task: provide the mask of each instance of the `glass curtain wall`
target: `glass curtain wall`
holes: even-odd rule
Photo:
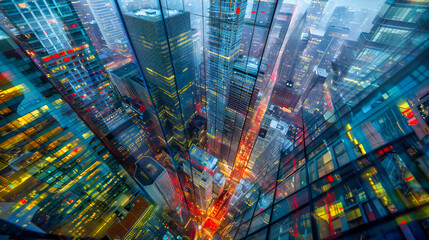
[[[226,179],[232,176],[232,169],[237,165],[234,175],[237,182],[242,174],[248,153],[242,158],[241,164],[235,163],[239,144],[250,135],[257,135],[257,130],[253,129],[252,134],[245,136],[245,128],[250,129],[253,124],[265,85],[269,75],[264,75],[270,58],[276,58],[274,47],[268,44],[277,2],[273,1],[253,1],[248,3],[235,1],[229,3],[222,1],[215,2],[205,1],[198,2],[188,1],[118,1],[118,6],[130,40],[130,45],[134,49],[136,62],[142,73],[158,116],[176,165],[189,208],[195,216],[204,215],[208,210],[198,208],[195,202],[201,202],[196,193],[199,180],[193,176],[198,170],[191,162],[189,157],[189,148],[193,143],[219,159],[217,167]],[[210,123],[210,117],[215,115],[215,107],[209,107],[207,94],[216,95],[222,89],[224,98],[213,101],[221,104],[216,107],[227,113],[222,118],[218,131],[225,137],[219,139],[219,151],[212,150],[210,128],[217,125]],[[195,142],[191,132],[194,121],[200,118],[207,122],[207,142]],[[281,41],[281,37],[273,33],[270,42]],[[230,42],[230,46],[216,47],[219,41]],[[223,83],[218,82],[220,75],[224,74]],[[254,139],[249,139],[246,146],[251,145]],[[258,111],[261,118],[264,109]],[[228,65],[228,70],[223,69],[224,64]],[[211,197],[210,202],[214,203],[216,199]],[[216,216],[220,209],[213,211]],[[208,84],[212,84],[213,89],[209,89]],[[223,115],[219,112],[218,117]],[[216,23],[222,21],[221,25]]]
[[[280,239],[287,236],[292,239],[316,239],[339,238],[383,237],[423,239],[427,237],[429,216],[427,212],[429,198],[428,177],[427,170],[429,159],[427,155],[427,129],[426,114],[421,110],[427,101],[425,92],[417,89],[427,89],[429,72],[428,51],[424,51],[400,71],[391,70],[392,77],[382,84],[355,107],[333,122],[317,119],[327,126],[315,137],[310,133],[298,138],[290,148],[283,153],[280,161],[272,171],[267,171],[260,179],[249,185],[242,198],[229,207],[224,227],[219,232],[224,239]],[[307,122],[301,117],[302,123]]]
[[[343,32],[328,27],[323,38],[311,34],[312,25],[310,20],[317,16],[317,11],[303,16],[301,22],[296,22],[295,32],[301,33],[310,28],[310,36],[302,35],[299,39],[290,38],[283,51],[304,55],[310,51],[325,49],[323,54],[339,50],[339,56],[328,56],[332,64],[323,66],[326,55],[313,60],[305,57],[293,62],[289,59],[282,59],[282,68],[272,74],[280,74],[284,85],[303,88],[300,93],[275,86],[269,107],[262,121],[273,119],[287,119],[287,132],[280,158],[273,159],[267,152],[258,152],[258,146],[268,134],[270,128],[262,125],[250,158],[252,165],[248,167],[228,207],[228,212],[217,233],[222,239],[296,239],[369,238],[390,237],[400,239],[423,239],[428,237],[428,188],[427,123],[424,111],[428,84],[428,31],[426,27],[428,8],[426,3],[407,3],[400,1],[387,1],[374,18],[372,27],[352,40]],[[294,73],[300,64],[310,69],[304,76],[311,81],[306,85],[300,79],[301,73]],[[308,9],[316,10],[327,3],[322,1],[313,1]],[[259,166],[257,157],[262,154],[272,158]],[[370,58],[363,59],[371,51],[379,51]],[[295,104],[292,100],[293,94],[301,94]],[[291,93],[286,100],[280,97],[286,91]],[[394,36],[397,32],[402,31],[410,35]],[[416,11],[417,15],[406,15],[410,11]],[[391,31],[379,31],[389,27]],[[329,44],[323,43],[328,36]],[[333,46],[334,41],[342,43]],[[304,40],[304,46],[298,49]],[[282,76],[293,76],[286,79]]]
[[[115,220],[115,211],[127,211],[123,208],[141,191],[127,173],[90,130],[13,40],[4,32],[0,30],[1,96],[0,152],[1,186],[0,192],[2,215],[2,231],[19,237],[20,233],[25,234],[24,229],[42,234],[48,233],[58,235],[77,237],[86,236],[97,238],[103,237],[107,226]],[[20,230],[4,227],[5,222],[12,223],[22,228]]]
[[[90,18],[86,3],[79,1],[1,1],[0,6],[2,13],[2,26],[23,52],[38,68],[54,88],[46,91],[59,93],[62,100],[70,106],[114,157],[136,181],[151,203],[159,205],[162,211],[166,210],[177,225],[184,226],[189,222],[190,217],[186,207],[184,196],[172,156],[169,150],[144,81],[130,54],[125,35],[113,45],[116,49],[109,49],[103,41],[95,41],[94,38],[100,38],[100,31],[106,31],[102,25],[96,26],[85,20]],[[137,175],[143,171],[148,171],[147,166],[154,159],[158,162],[156,175]],[[92,235],[88,233],[75,232],[81,236]],[[160,188],[169,190],[160,192]],[[146,160],[149,155],[152,160]]]

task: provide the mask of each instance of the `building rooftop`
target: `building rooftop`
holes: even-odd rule
[[[196,163],[203,166],[204,166],[212,170],[213,170],[216,168],[218,161],[218,159],[214,157],[210,154],[195,145],[192,145],[189,152],[192,159],[193,160],[195,160],[200,161]]]
[[[124,77],[133,72],[136,70],[137,70],[137,65],[133,63],[130,62],[118,68],[111,72],[114,75],[120,78]]]

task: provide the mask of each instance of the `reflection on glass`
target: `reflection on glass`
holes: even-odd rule
[[[356,181],[352,180],[341,186],[337,187],[334,191],[327,193],[327,195],[314,203],[314,213],[320,238],[323,239],[330,237],[363,224],[364,220],[361,209],[360,204],[366,201],[366,197],[364,192]]]
[[[272,240],[288,238],[290,239],[303,240],[313,239],[311,232],[311,214],[308,207],[298,211],[294,212],[294,213],[282,220],[276,223],[271,226],[269,239]]]

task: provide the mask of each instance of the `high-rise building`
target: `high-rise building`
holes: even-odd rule
[[[341,76],[336,81],[336,86],[332,90],[332,94],[335,99],[343,99],[350,104],[355,104],[359,101],[355,98],[356,94],[371,86],[373,81],[378,78],[389,70],[399,62],[410,55],[415,55],[419,53],[419,48],[421,44],[425,44],[429,30],[421,27],[427,23],[428,6],[423,3],[406,3],[399,1],[389,1],[383,5],[373,22],[374,25],[369,33],[362,33],[358,40],[359,50],[355,52],[354,61],[345,72],[341,72]]]
[[[299,58],[299,52],[303,50],[307,43],[301,34],[304,29],[304,18],[292,14],[291,10],[295,12],[296,6],[290,5],[285,15],[286,20],[284,20],[287,26],[292,27],[291,32],[285,47],[285,53],[282,58],[280,64],[282,66],[278,73],[280,77],[276,82],[273,91],[271,101],[275,104],[286,108],[293,109],[299,101],[299,93],[296,86],[294,87],[293,75],[296,70],[295,67]],[[289,26],[293,17],[295,18],[299,18],[298,23],[293,24],[297,26]],[[280,37],[286,38],[287,28],[281,32]],[[312,38],[310,36],[310,43],[312,42]]]
[[[176,195],[167,170],[151,157],[143,157],[140,161],[136,163],[137,167],[133,177],[142,185],[145,190],[158,205],[166,209],[174,210],[178,207],[178,202],[174,200]]]
[[[114,2],[111,0],[81,0],[83,1],[87,1],[88,6],[91,11],[93,16],[108,47],[113,50],[117,50],[119,47],[118,43],[122,41],[125,37],[125,32]]]
[[[142,129],[143,126],[137,126],[139,121],[132,120],[111,86],[112,82],[109,74],[104,70],[97,53],[91,43],[75,10],[71,1],[55,2],[51,5],[46,0],[36,4],[32,2],[21,4],[14,1],[2,1],[0,5],[10,25],[9,27],[15,34],[18,42],[25,50],[64,98],[97,136],[124,166],[129,173],[133,175],[136,159],[131,152],[137,152],[131,149],[136,147],[132,142],[139,142],[145,145],[146,140],[141,133],[151,129]],[[127,131],[134,131],[131,135],[125,137]],[[52,11],[61,7],[63,11]],[[165,161],[170,161],[169,165],[173,165],[170,159]],[[141,88],[134,87],[138,92]],[[117,138],[112,133],[118,134]],[[141,98],[145,96],[139,93]],[[130,136],[135,137],[134,141]],[[143,122],[148,122],[147,118]],[[127,126],[122,125],[125,122]],[[122,139],[124,137],[129,140]]]
[[[260,61],[259,59],[243,56],[237,59],[233,67],[233,75],[229,86],[228,101],[226,106],[222,149],[221,154],[229,167],[233,166],[234,162],[242,135],[242,133],[246,118],[253,113],[256,97],[258,93],[256,83]]]
[[[304,128],[305,134],[295,140],[288,151],[283,154],[275,168],[267,174],[262,182],[271,179],[268,185],[242,179],[229,204],[227,217],[222,228],[218,233],[222,239],[290,239],[329,239],[350,239],[364,235],[372,238],[387,237],[398,239],[415,238],[427,238],[427,228],[424,223],[428,216],[418,219],[409,218],[429,201],[428,188],[425,184],[428,175],[422,172],[428,165],[417,159],[421,157],[427,159],[426,153],[420,156],[421,146],[427,144],[422,132],[426,123],[417,120],[418,112],[411,105],[420,105],[427,101],[423,95],[425,91],[414,90],[428,85],[427,77],[422,77],[429,73],[428,51],[426,50],[398,71],[390,70],[391,76],[388,80],[380,78],[375,81],[380,86],[350,111],[338,112],[342,118],[335,118],[333,122],[326,121],[323,111],[311,118],[300,115],[302,123],[309,126],[314,124],[323,129],[320,134],[309,128]],[[320,70],[316,82],[326,77]],[[409,208],[416,207],[415,212]],[[398,219],[408,219],[398,222]],[[342,121],[346,124],[343,128]]]
[[[0,0],[0,235],[12,239],[199,239],[203,240],[358,239],[429,239],[429,2],[420,0],[353,1],[333,0],[283,1],[212,0],[203,4],[195,1],[98,0]]]
[[[1,219],[31,231],[77,237],[88,236],[99,238],[104,235],[99,230],[113,221],[112,215],[116,211],[139,191],[126,172],[54,88],[46,78],[10,37],[1,30],[0,34],[1,90],[1,131],[0,144],[2,189],[0,193],[2,204]],[[99,216],[96,220],[92,219],[95,215]],[[110,204],[117,201],[118,205]]]
[[[218,172],[216,172],[213,177],[213,198],[215,199],[221,195],[219,194],[222,194],[225,188],[226,183],[226,179],[224,178],[222,173]]]
[[[308,12],[306,17],[307,19],[307,25],[305,31],[309,31],[317,29],[318,26],[323,15],[323,13],[329,1],[327,0],[312,0],[308,9]]]
[[[87,123],[91,124],[93,130],[100,134],[108,129],[109,121],[117,119],[111,116],[115,114],[115,104],[110,96],[112,92],[108,75],[103,69],[96,52],[85,32],[77,14],[70,1],[54,2],[50,5],[45,0],[39,3],[31,2],[21,4],[14,1],[3,1],[0,5],[6,16],[16,31],[18,40],[22,46],[66,99],[77,109],[79,116],[84,117]],[[64,10],[55,12],[54,8],[61,8]]]
[[[188,175],[192,176],[193,192],[194,192],[195,204],[200,210],[202,212],[206,212],[212,202],[213,180],[213,175],[217,167],[218,163],[218,159],[214,157],[202,149],[192,144],[190,151],[190,162],[189,166],[185,166],[185,171]]]
[[[288,125],[283,121],[267,114],[264,119],[257,139],[251,153],[248,163],[247,168],[255,177],[259,177],[262,171],[268,166],[279,160],[282,150],[284,142],[284,139],[288,130]]]
[[[147,141],[145,133],[146,128],[139,117],[128,111],[117,97],[111,86],[111,79],[102,67],[100,60],[85,31],[71,2],[67,1],[49,3],[45,1],[37,2],[18,3],[14,1],[5,1],[0,4],[2,12],[6,15],[5,22],[10,31],[9,35],[16,36],[17,42],[37,65],[49,81],[62,96],[64,101],[68,103],[91,130],[89,134],[93,134],[100,139],[105,147],[93,150],[98,152],[109,151],[128,173],[120,173],[114,169],[111,174],[116,173],[122,175],[133,174],[138,160],[144,155],[149,153],[146,145]],[[173,166],[172,161],[162,153],[155,153],[164,166]],[[180,185],[175,181],[175,189],[180,189]],[[177,202],[183,201],[183,197],[178,196]],[[174,170],[171,175],[177,179]],[[62,11],[55,11],[58,7]]]
[[[189,147],[189,142],[187,134],[187,128],[195,112],[194,100],[195,70],[193,54],[193,43],[191,34],[190,19],[190,12],[168,11],[168,16],[163,20],[160,10],[154,9],[136,9],[133,11],[127,11],[122,14],[135,52],[152,100],[157,112],[166,136],[167,142],[173,150],[176,161],[180,161],[181,158],[176,155],[178,152],[186,152]],[[163,21],[166,21],[165,26]]]
[[[227,103],[235,60],[238,56],[246,6],[247,1],[236,0],[227,4],[222,0],[210,1],[209,14],[209,31],[208,54],[208,66],[206,79],[207,92],[206,90],[207,104],[207,110],[208,121],[207,125],[208,145],[208,151],[223,161],[227,160],[221,154],[226,113],[225,110]]]
[[[93,14],[92,13],[87,0],[79,0],[77,1],[73,1],[73,5],[78,15],[81,22],[84,27],[86,32],[91,40],[92,43],[97,52],[100,52],[102,48],[106,48],[107,46],[105,39],[102,37],[102,33],[98,24],[95,19]]]

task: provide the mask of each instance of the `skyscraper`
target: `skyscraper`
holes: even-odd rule
[[[218,159],[212,156],[199,147],[192,145],[190,152],[190,165],[185,167],[185,171],[188,175],[192,176],[192,181],[194,192],[195,204],[202,212],[206,212],[212,202],[213,180],[213,175],[218,163]]]
[[[2,220],[16,224],[31,231],[42,232],[78,237],[85,236],[102,237],[104,233],[97,231],[104,225],[109,224],[114,220],[110,216],[123,204],[127,204],[134,194],[139,191],[137,186],[131,181],[130,177],[55,89],[10,37],[0,31],[1,93],[2,116],[0,144],[1,154],[2,189],[0,195],[2,202]],[[98,220],[91,220],[95,213],[99,216]],[[120,205],[111,205],[112,201],[118,201]]]
[[[209,152],[218,157],[223,161],[227,161],[221,153],[225,120],[225,108],[227,104],[234,64],[239,52],[241,35],[246,7],[246,1],[237,0],[233,1],[229,4],[225,4],[223,0],[215,0],[210,3],[209,14],[209,36],[208,57],[209,65],[207,71],[207,90],[206,94],[207,100],[207,109],[208,121],[207,125],[208,145]]]
[[[168,16],[163,20],[160,10],[152,9],[136,9],[133,11],[128,11],[123,13],[124,20],[141,69],[151,97],[166,135],[167,142],[173,149],[176,161],[180,161],[181,157],[175,155],[179,152],[186,152],[189,146],[189,142],[186,129],[195,112],[193,95],[195,91],[194,87],[195,83],[194,80],[193,43],[191,35],[190,20],[190,14],[187,12],[173,11],[168,11]],[[163,24],[165,19],[166,25]]]
[[[379,1],[320,0],[302,1],[276,1],[214,0],[209,2],[128,0],[0,0],[0,235],[12,239],[55,239],[59,238],[94,239],[199,239],[203,240],[356,239],[429,239],[429,4],[425,1],[387,0],[384,4]]]
[[[221,154],[226,161],[228,166],[232,168],[236,156],[246,118],[252,114],[258,92],[257,90],[256,83],[260,61],[259,59],[243,56],[237,59],[233,67],[233,75],[231,79],[227,105],[226,104],[225,123],[223,136],[223,142]]]
[[[420,26],[427,24],[427,20],[428,8],[426,4],[420,3],[405,3],[398,1],[385,2],[373,22],[374,25],[369,33],[362,33],[358,39],[359,51],[355,52],[354,62],[346,71],[341,73],[341,77],[337,81],[337,87],[332,89],[332,94],[335,99],[343,99],[353,105],[358,101],[355,98],[356,94],[366,88],[371,86],[372,82],[393,67],[397,63],[410,54],[415,55],[419,53],[419,45],[425,44],[429,31],[427,28],[423,28]],[[403,9],[404,13],[400,13]]]
[[[134,174],[134,178],[142,185],[145,190],[158,205],[166,209],[175,210],[179,203],[174,201],[175,195],[175,190],[172,185],[170,178],[166,169],[161,166],[157,161],[150,157],[143,157],[140,161],[136,163],[136,171]]]
[[[255,177],[259,177],[262,171],[268,166],[279,160],[284,142],[284,139],[288,130],[288,125],[284,122],[280,120],[268,115],[264,119],[257,139],[248,163],[247,168]]]
[[[92,43],[97,51],[98,52],[103,48],[107,47],[106,41],[105,40],[102,36],[102,34],[99,26],[95,20],[94,16],[92,13],[87,0],[79,0],[73,2],[73,5],[82,23]]]
[[[83,1],[87,1],[89,7],[93,14],[95,20],[98,25],[100,30],[107,45],[110,49],[115,50],[119,48],[119,44],[125,37],[125,33],[120,19],[118,13],[115,8],[114,2],[110,0],[104,1],[106,0],[81,0]]]
[[[115,121],[111,116],[115,113],[115,107],[112,103],[110,84],[108,75],[103,70],[95,50],[90,42],[76,13],[70,1],[55,2],[51,5],[44,1],[39,3],[31,2],[19,4],[14,1],[4,1],[0,5],[13,26],[19,33],[17,37],[19,41],[41,69],[45,72],[50,81],[54,83],[56,87],[73,105],[92,127],[99,135],[108,128],[109,120]],[[64,9],[58,12],[50,11],[56,8]]]
[[[10,29],[15,32],[18,42],[25,50],[59,92],[89,127],[94,134],[103,142],[117,159],[121,159],[121,163],[132,175],[136,160],[130,153],[134,146],[121,144],[119,127],[122,123],[135,124],[128,115],[126,110],[122,108],[121,102],[114,93],[109,74],[104,70],[97,53],[93,47],[79,19],[78,15],[70,1],[55,2],[51,5],[44,1],[37,3],[32,2],[21,4],[14,1],[3,1],[0,5],[10,24]],[[140,131],[139,126],[127,126],[121,130],[130,129]],[[133,133],[137,141],[142,141],[140,133]],[[118,140],[111,134],[114,130],[119,136]],[[63,11],[53,11],[60,7]],[[14,9],[14,11],[6,11],[6,9]],[[122,146],[125,150],[117,147]]]

